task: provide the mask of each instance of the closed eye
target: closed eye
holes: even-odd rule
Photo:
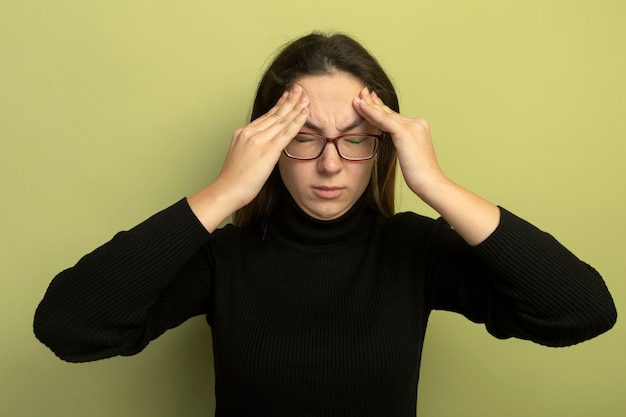
[[[294,140],[300,143],[305,143],[317,140],[318,139],[313,136],[309,136],[299,135],[295,137]]]
[[[351,144],[355,144],[356,145],[361,143],[367,139],[369,137],[363,136],[349,136],[351,137],[347,137],[343,138],[343,140]]]

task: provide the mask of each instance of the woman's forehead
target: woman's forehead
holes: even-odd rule
[[[367,123],[356,111],[353,106],[353,101],[363,88],[363,84],[355,77],[346,73],[339,72],[329,74],[304,76],[296,80],[296,84],[300,85],[309,99],[309,115],[306,126],[312,130],[321,131],[344,132],[360,126]]]

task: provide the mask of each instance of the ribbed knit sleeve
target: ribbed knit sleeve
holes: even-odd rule
[[[210,236],[194,215],[184,199],[128,231],[118,233],[112,240],[82,258],[75,266],[60,273],[53,280],[35,313],[34,330],[37,338],[64,360],[74,362],[90,361],[118,355],[132,355],[142,350],[152,340],[168,329],[176,326],[189,318],[206,312],[210,287],[210,262],[202,249]]]
[[[494,232],[483,242],[474,248],[470,247],[443,221],[439,221],[432,238],[433,254],[430,261],[431,275],[431,296],[433,308],[458,312],[475,322],[485,323],[487,330],[499,339],[513,337],[530,340],[540,344],[557,347],[575,344],[594,337],[610,329],[615,323],[617,314],[613,300],[602,278],[596,270],[578,258],[550,235],[540,230],[528,222],[501,208],[500,223]]]
[[[492,235],[475,249],[477,254],[493,273],[492,277],[497,296],[492,305],[490,318],[487,324],[488,330],[497,337],[516,336],[550,346],[567,346],[592,338],[610,329],[616,321],[617,313],[613,300],[600,274],[588,264],[580,260],[550,235],[502,208],[500,225]]]

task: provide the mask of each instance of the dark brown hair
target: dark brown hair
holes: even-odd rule
[[[251,121],[270,111],[283,93],[301,76],[327,74],[343,72],[353,75],[372,91],[376,92],[383,102],[393,110],[399,113],[399,105],[395,90],[390,80],[376,59],[359,43],[345,34],[326,34],[315,32],[287,44],[274,59],[260,81],[252,110]],[[389,134],[385,132],[380,144],[369,185],[365,191],[368,205],[388,218],[395,213],[395,178],[397,159],[395,148]],[[233,223],[240,226],[246,226],[262,218],[274,210],[279,201],[282,182],[277,168],[275,168],[258,195],[247,205],[235,212],[233,216]]]

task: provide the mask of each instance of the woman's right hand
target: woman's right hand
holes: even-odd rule
[[[308,115],[308,100],[301,87],[295,84],[290,90],[285,92],[270,111],[235,132],[222,169],[215,181],[202,190],[188,198],[189,206],[207,230],[211,232],[225,219],[234,212],[247,204],[255,198],[272,172],[283,150],[305,123]]]

